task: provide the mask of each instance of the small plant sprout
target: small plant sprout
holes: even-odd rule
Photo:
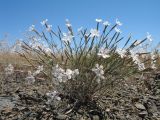
[[[14,68],[12,64],[9,64],[5,69],[5,73],[6,75],[10,75],[14,73]]]

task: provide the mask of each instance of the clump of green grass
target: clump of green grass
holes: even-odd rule
[[[144,49],[145,43],[149,43],[152,39],[150,34],[145,38],[140,41],[136,40],[133,41],[130,35],[124,42],[124,37],[121,37],[121,32],[119,28],[122,24],[120,21],[116,20],[115,25],[111,26],[108,21],[104,21],[103,24],[101,19],[96,19],[96,28],[88,30],[87,28],[79,29],[77,33],[73,30],[72,26],[68,20],[66,21],[67,31],[65,34],[58,26],[57,32],[52,31],[52,26],[48,24],[48,20],[45,20],[40,23],[43,25],[44,30],[40,32],[36,30],[34,25],[31,26],[29,30],[31,31],[28,35],[28,41],[23,41],[21,44],[23,52],[19,53],[21,57],[24,57],[33,67],[38,70],[29,74],[32,79],[28,79],[34,84],[35,78],[39,73],[43,74],[43,77],[48,81],[52,82],[53,86],[53,91],[51,91],[47,94],[49,97],[49,104],[56,101],[63,102],[73,104],[72,110],[76,111],[82,107],[87,106],[91,109],[90,105],[93,104],[98,108],[97,101],[108,94],[110,88],[114,88],[118,82],[122,81],[132,75],[142,73],[146,71],[152,70],[157,68],[157,55],[152,52],[152,54]],[[119,42],[123,42],[125,44],[123,46],[119,47]],[[41,65],[41,69],[37,67]]]

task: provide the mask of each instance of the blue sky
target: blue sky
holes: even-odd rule
[[[146,36],[146,32],[150,32],[154,38],[154,42],[157,43],[160,41],[160,13],[159,15],[160,9],[160,0],[0,0],[0,40],[3,39],[6,32],[9,36],[9,40],[12,44],[17,38],[23,38],[23,33],[27,30],[30,25],[34,24],[40,26],[39,22],[46,18],[50,21],[48,22],[53,25],[53,28],[59,25],[63,28],[65,25],[65,19],[68,18],[71,22],[75,29],[79,28],[81,26],[92,28],[95,26],[95,18],[101,18],[109,21],[114,24],[117,17],[123,24],[121,28],[123,35],[127,36],[131,32],[135,39],[141,39]]]

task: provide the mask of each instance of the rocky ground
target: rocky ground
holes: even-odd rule
[[[26,91],[17,89],[15,92],[8,96],[4,96],[4,95],[0,97],[0,120],[56,120],[160,120],[160,74],[155,75],[157,76],[140,79],[138,78],[131,81],[131,80],[122,81],[118,83],[114,90],[111,91],[112,94],[109,94],[101,99],[98,103],[98,107],[99,109],[92,107],[90,109],[86,110],[87,107],[82,107],[78,110],[63,108],[66,110],[58,110],[46,104],[46,95],[41,92],[35,90],[31,93],[27,93]],[[67,106],[72,106],[71,104]]]

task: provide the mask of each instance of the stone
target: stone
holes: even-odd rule
[[[147,111],[143,111],[139,113],[140,118],[141,117],[144,117],[149,114],[148,113]]]
[[[146,110],[146,109],[143,104],[139,103],[136,103],[135,105],[137,109],[142,110]]]

